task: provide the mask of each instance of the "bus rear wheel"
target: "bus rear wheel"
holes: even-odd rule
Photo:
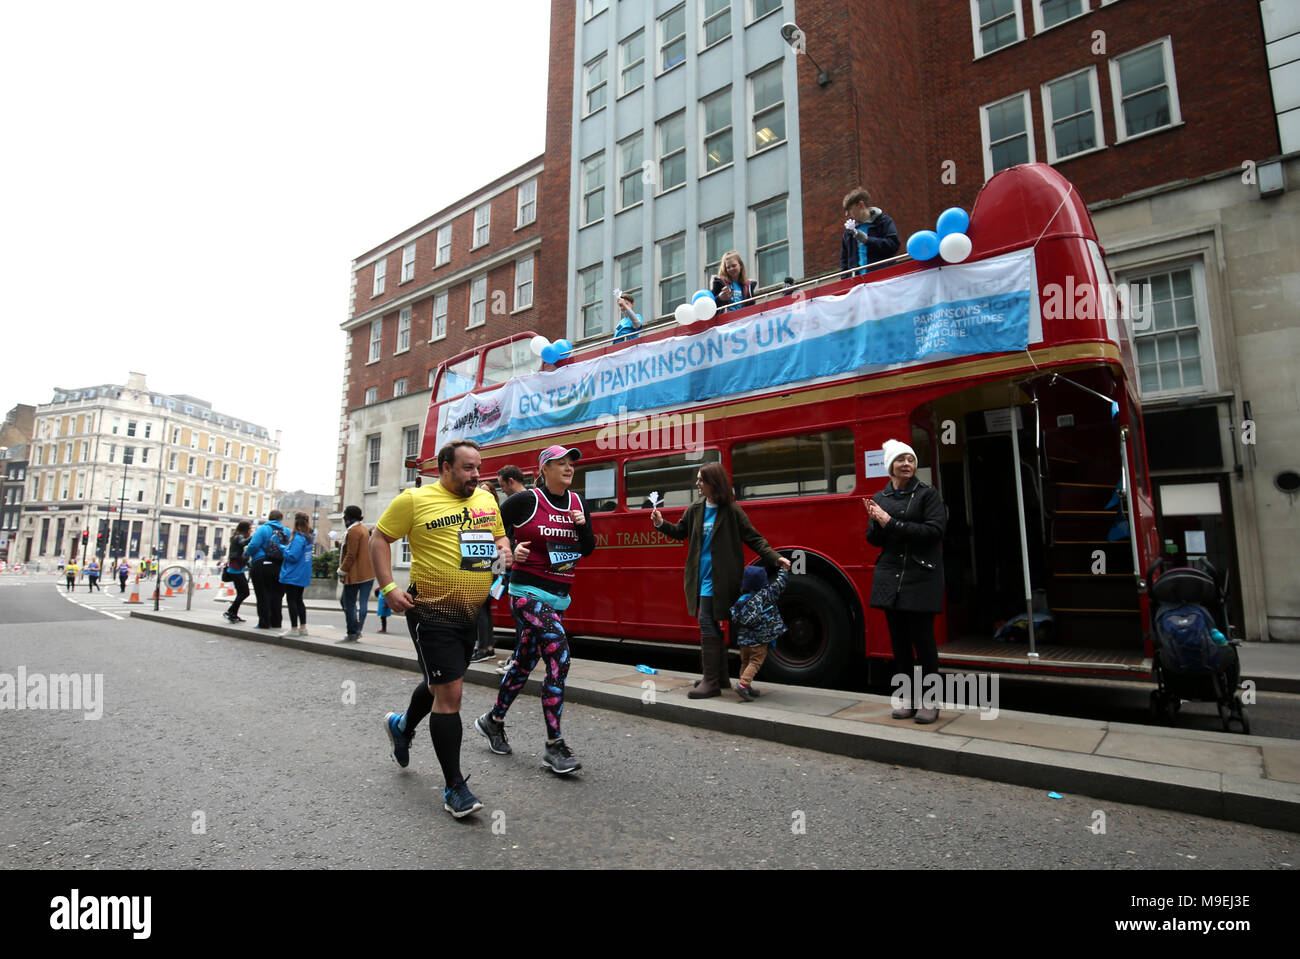
[[[769,681],[799,685],[831,685],[842,678],[849,656],[851,618],[840,597],[833,588],[822,580],[810,575],[792,576],[779,602],[779,611],[788,631],[771,649],[762,669],[762,678]]]

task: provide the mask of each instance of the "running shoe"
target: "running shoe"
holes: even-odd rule
[[[572,773],[582,768],[581,762],[573,758],[573,754],[561,738],[555,742],[546,744],[542,765],[554,772],[561,775]]]
[[[489,740],[490,747],[492,752],[499,755],[509,755],[513,752],[504,731],[504,722],[494,720],[489,712],[484,714],[475,721],[475,728]]]
[[[470,663],[475,663],[484,661],[495,658],[496,653],[494,649],[488,649],[476,647],[472,653],[470,659]]]
[[[497,673],[504,675],[510,671],[514,664],[513,658],[512,658],[505,661],[497,667]]]
[[[453,786],[448,788],[444,789],[444,809],[457,819],[470,815],[484,806],[470,791],[467,786],[468,777],[464,777]]]
[[[404,714],[389,712],[385,719],[385,728],[391,741],[393,757],[400,767],[405,768],[409,763],[409,745],[412,737],[401,731],[398,724]]]

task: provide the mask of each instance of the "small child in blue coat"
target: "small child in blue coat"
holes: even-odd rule
[[[390,609],[384,596],[378,587],[374,591],[377,598],[377,613],[381,624],[380,633],[387,633],[387,620],[390,614]]]
[[[779,614],[777,602],[788,582],[789,572],[782,568],[775,579],[769,583],[765,570],[757,565],[745,568],[742,580],[742,594],[731,608],[731,622],[736,631],[742,666],[740,678],[735,688],[743,701],[752,701],[759,693],[752,688],[752,682],[767,656],[768,650],[787,629]]]

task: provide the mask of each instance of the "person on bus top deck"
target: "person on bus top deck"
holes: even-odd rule
[[[641,315],[634,311],[634,298],[632,294],[620,291],[617,297],[617,303],[621,314],[616,327],[613,343],[618,344],[639,337],[643,324]]]
[[[730,478],[719,463],[707,463],[700,467],[695,482],[702,498],[689,505],[678,524],[665,521],[657,507],[651,510],[651,522],[656,529],[670,538],[687,541],[688,551],[683,575],[688,613],[697,618],[701,633],[702,680],[687,696],[698,699],[720,695],[722,685],[730,687],[727,669],[726,646],[717,621],[718,616],[725,618],[741,593],[744,564],[742,545],[747,545],[770,567],[790,568],[790,561],[776,552],[754,528],[743,510],[734,502]]]
[[[545,660],[546,674],[542,682],[541,697],[546,736],[543,765],[558,774],[569,774],[581,768],[562,738],[561,718],[570,654],[561,614],[570,605],[570,591],[578,561],[594,552],[596,542],[584,504],[570,489],[580,451],[556,445],[542,451],[539,458],[540,476],[536,487],[512,495],[501,507],[502,521],[515,547],[509,589],[511,610],[518,630],[513,664],[503,678],[494,707],[475,722],[475,728],[487,738],[493,753],[504,755],[512,753],[504,732],[504,717],[540,657]]]
[[[879,208],[870,205],[870,194],[866,188],[859,186],[845,196],[842,204],[847,218],[841,244],[840,265],[841,272],[889,258],[897,254],[900,247],[899,236],[893,220]]]
[[[717,275],[712,278],[710,290],[720,309],[729,310],[739,309],[745,300],[753,299],[757,286],[757,280],[748,278],[742,259],[736,250],[726,251],[721,259]]]
[[[906,681],[902,689],[911,689],[911,702],[892,711],[895,719],[913,718],[920,724],[934,723],[938,717],[938,708],[920,708],[922,687],[926,677],[938,674],[938,660],[934,629],[934,615],[942,610],[944,593],[942,562],[942,544],[946,523],[946,512],[938,490],[916,479],[917,457],[911,446],[892,438],[883,444],[884,460],[891,481],[871,499],[863,500],[869,519],[866,535],[868,542],[882,549],[875,566],[870,602],[871,606],[884,610],[894,656],[895,680],[900,674]],[[918,665],[921,671],[920,683],[914,669]]]

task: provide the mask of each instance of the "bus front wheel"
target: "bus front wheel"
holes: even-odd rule
[[[762,669],[762,678],[770,681],[798,685],[832,685],[841,680],[849,658],[851,618],[840,597],[833,588],[822,580],[810,575],[792,576],[779,602],[779,612],[788,630],[771,649]]]

